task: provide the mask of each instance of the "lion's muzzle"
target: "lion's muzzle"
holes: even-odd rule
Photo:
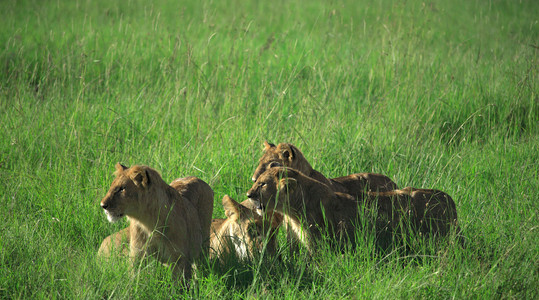
[[[122,213],[114,212],[114,208],[109,205],[108,201],[102,200],[104,201],[101,201],[100,205],[103,209],[106,215],[109,222],[115,222],[122,218],[125,215]]]
[[[123,217],[124,215],[120,213],[116,213],[110,210],[104,209],[104,211],[107,217],[108,221],[112,223],[117,221]]]
[[[248,193],[248,197],[249,199],[253,204],[255,208],[260,210],[264,210],[264,206],[260,200],[255,199],[251,197],[250,198]]]

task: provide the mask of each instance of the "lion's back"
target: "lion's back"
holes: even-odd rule
[[[203,239],[208,242],[210,236],[210,229],[213,211],[213,200],[214,194],[212,189],[206,182],[199,178],[192,176],[175,179],[170,185],[179,192],[181,196],[192,204],[195,208],[199,217]]]

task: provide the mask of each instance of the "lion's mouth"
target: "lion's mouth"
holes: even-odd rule
[[[122,218],[125,215],[120,213],[116,214],[108,210],[104,210],[106,215],[109,222],[115,222]]]
[[[254,198],[249,198],[249,199],[254,205],[256,209],[260,210],[264,210],[264,206],[262,202],[260,200],[252,199]]]

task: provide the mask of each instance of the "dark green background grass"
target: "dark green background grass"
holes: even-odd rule
[[[534,1],[274,1],[1,1],[0,6],[0,178],[0,297],[5,298],[163,298],[184,296],[226,298],[262,297],[317,298],[536,298],[539,273],[538,205],[539,195],[539,99],[538,91],[539,5]],[[382,257],[374,253],[368,232],[363,235],[367,242],[342,256],[323,249],[310,264],[285,254],[283,263],[256,262],[227,269],[202,263],[188,293],[171,284],[169,270],[151,261],[132,277],[125,261],[103,264],[94,258],[102,238],[128,225],[126,221],[109,225],[98,204],[113,180],[114,163],[145,164],[158,169],[166,181],[193,174],[210,183],[215,192],[215,218],[224,216],[219,200],[226,194],[243,201],[265,140],[276,143],[289,141],[299,147],[315,168],[331,178],[355,172],[378,172],[390,176],[398,185],[441,189],[452,195],[457,205],[460,223],[469,242],[465,249],[451,244],[411,256],[394,252]]]

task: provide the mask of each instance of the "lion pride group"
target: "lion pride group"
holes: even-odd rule
[[[127,167],[117,163],[115,177],[101,204],[109,221],[113,223],[126,215],[130,223],[128,227],[105,238],[98,252],[104,258],[115,254],[129,256],[132,262],[150,254],[164,264],[171,264],[175,278],[191,279],[193,261],[202,256],[218,259],[228,259],[233,256],[240,260],[250,259],[265,251],[265,255],[277,255],[277,243],[276,234],[280,227],[285,230],[290,250],[296,251],[302,248],[312,255],[322,241],[329,242],[335,251],[342,251],[344,245],[355,245],[359,230],[365,229],[358,224],[370,224],[378,247],[389,247],[404,237],[413,234],[420,236],[444,236],[458,231],[456,206],[451,197],[443,191],[408,187],[401,189],[386,175],[371,173],[359,173],[330,179],[313,169],[300,150],[292,144],[284,143],[276,145],[264,141],[264,152],[252,178],[254,184],[247,192],[247,200],[238,203],[227,195],[221,200],[227,219],[212,219],[214,195],[210,186],[199,178],[193,177],[180,178],[167,185],[158,172],[147,166]]]

